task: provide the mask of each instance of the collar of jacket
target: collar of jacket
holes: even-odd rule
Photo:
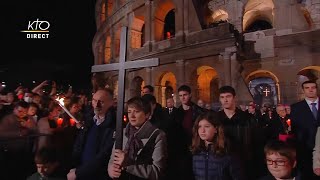
[[[105,115],[105,120],[98,126],[101,127],[115,127],[116,121],[116,116],[115,109],[112,107],[110,107],[108,111],[107,111]],[[88,121],[88,125],[89,127],[94,126],[92,125],[96,123],[93,119],[94,114],[91,119]]]
[[[150,136],[156,129],[150,122],[148,119],[140,128],[136,133],[135,136],[139,139],[145,139],[150,137]],[[126,128],[129,128],[129,124],[128,123]]]

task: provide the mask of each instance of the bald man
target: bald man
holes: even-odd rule
[[[93,114],[85,120],[86,127],[80,131],[75,142],[73,155],[74,159],[73,161],[74,165],[73,169],[71,169],[67,176],[68,180],[83,179],[94,179],[98,180],[103,179],[110,179],[105,171],[107,168],[108,163],[111,153],[114,141],[113,136],[114,130],[115,132],[116,116],[115,111],[113,107],[113,92],[107,89],[103,89],[97,91],[93,96],[92,100]]]

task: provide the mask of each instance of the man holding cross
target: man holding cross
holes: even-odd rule
[[[100,65],[96,65],[92,67],[92,72],[94,73],[98,72],[119,71],[118,74],[118,93],[117,102],[118,100],[117,109],[117,115],[116,132],[116,136],[115,149],[120,150],[122,149],[123,145],[123,112],[124,100],[125,82],[125,78],[126,70],[129,69],[141,68],[145,67],[158,66],[160,61],[156,58],[147,59],[143,60],[138,60],[130,61],[126,62],[127,39],[127,27],[122,27],[121,32],[120,47],[120,51],[119,62],[117,63],[106,64]]]
[[[98,90],[93,96],[92,103],[94,113],[89,116],[85,120],[85,128],[79,132],[75,143],[72,157],[74,166],[70,171],[67,176],[68,180],[83,179],[87,179],[104,180],[109,178],[105,170],[107,166],[111,154],[112,148],[114,143],[113,136],[115,129],[115,111],[113,107],[113,94],[111,90],[105,89]]]

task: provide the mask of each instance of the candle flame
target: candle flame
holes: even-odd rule
[[[64,106],[64,98],[60,98],[59,100],[59,97],[55,100],[58,101],[59,104],[63,106]]]

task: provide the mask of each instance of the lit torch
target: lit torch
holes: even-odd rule
[[[81,124],[67,109],[64,105],[64,98],[60,98],[59,100],[59,96],[56,100],[60,106],[69,116],[75,123],[77,123]],[[81,129],[85,128],[81,126]]]

